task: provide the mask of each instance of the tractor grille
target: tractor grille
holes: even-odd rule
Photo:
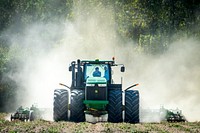
[[[94,86],[86,86],[86,94],[85,92],[86,96],[86,100],[107,100],[107,87],[106,86],[102,87],[100,87],[96,85]]]

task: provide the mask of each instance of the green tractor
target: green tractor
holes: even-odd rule
[[[11,121],[15,120],[28,121],[33,121],[33,120],[41,118],[40,110],[35,106],[33,104],[30,108],[26,107],[27,108],[24,108],[21,106],[17,109],[15,113],[11,114],[11,118],[10,116]]]
[[[86,121],[94,123],[101,121],[106,121],[116,123],[120,122],[139,123],[139,92],[136,90],[128,90],[131,88],[138,85],[138,84],[133,85],[129,87],[123,91],[122,88],[122,84],[114,84],[112,77],[112,67],[121,66],[121,72],[125,72],[125,68],[123,64],[115,64],[114,59],[110,61],[102,61],[98,60],[82,60],[84,61],[76,60],[78,62],[72,61],[68,70],[72,72],[72,82],[71,87],[66,86],[68,85],[60,84],[68,88],[66,89],[54,89],[53,117],[55,121],[65,121],[82,122]]]
[[[162,106],[160,110],[161,114],[164,114],[164,121],[171,122],[186,122],[187,121],[185,117],[182,113],[182,110],[177,109],[179,108],[175,109],[166,109],[163,107]]]

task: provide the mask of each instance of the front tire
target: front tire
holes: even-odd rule
[[[75,89],[71,91],[71,97],[70,112],[70,121],[77,122],[84,122],[85,120],[85,112],[84,114],[85,107],[84,103],[83,103],[85,95],[84,96],[84,92],[83,90],[79,90]]]
[[[117,90],[110,90],[109,93],[109,98],[108,96],[109,102],[107,110],[108,108],[108,122],[118,123],[119,122],[123,122],[122,113],[122,91],[119,89],[115,89]]]
[[[54,92],[54,100],[53,115],[54,121],[67,121],[68,119],[68,91],[64,89],[56,89]]]
[[[125,122],[134,123],[139,123],[139,92],[136,90],[127,90],[129,91],[125,91],[125,120],[124,120]]]

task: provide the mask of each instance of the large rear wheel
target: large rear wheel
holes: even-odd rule
[[[134,123],[139,123],[139,92],[136,90],[127,90],[129,91],[125,91],[125,120],[124,120],[125,122]]]
[[[56,89],[54,92],[54,102],[53,113],[53,117],[55,121],[67,121],[68,119],[68,91],[64,89]]]
[[[84,122],[85,120],[85,112],[84,114],[85,107],[84,103],[83,103],[85,95],[84,96],[84,92],[83,90],[79,90],[75,89],[71,91],[71,97],[70,112],[70,121],[77,122]]]
[[[108,110],[108,122],[118,123],[119,122],[123,122],[122,113],[122,91],[119,89],[115,89],[117,90],[110,90],[109,93],[109,98],[108,96],[109,103],[107,108]]]

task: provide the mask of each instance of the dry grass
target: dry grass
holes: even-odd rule
[[[13,121],[6,120],[5,118],[7,114],[1,112],[0,117],[0,132],[3,133],[21,133],[26,132],[47,133],[100,133],[98,132],[105,133],[117,133],[138,132],[148,132],[152,133],[156,132],[163,133],[170,133],[174,132],[179,133],[189,133],[191,132],[196,133],[200,132],[200,122],[195,122],[189,123],[191,122],[181,123],[169,123],[165,122],[159,123],[142,123],[138,124],[122,123],[99,123],[93,124],[85,122],[78,123],[68,122],[54,122],[42,120],[38,120],[31,122],[22,122],[17,120]]]

